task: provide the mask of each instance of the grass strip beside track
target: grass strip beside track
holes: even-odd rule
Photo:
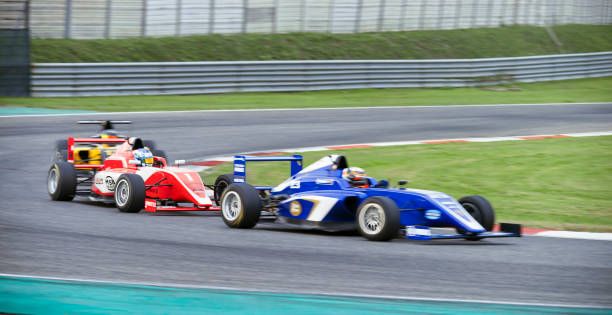
[[[0,312],[35,314],[72,314],[91,313],[102,314],[117,313],[140,314],[262,314],[270,315],[281,314],[347,314],[351,315],[401,313],[458,314],[532,314],[536,313],[547,314],[557,313],[570,314],[609,314],[611,309],[498,304],[486,303],[415,300],[381,298],[329,296],[322,295],[255,292],[192,288],[178,288],[154,286],[22,278],[0,276]]]
[[[516,83],[491,87],[459,88],[424,88],[343,90],[285,93],[242,93],[203,95],[169,96],[131,96],[97,97],[43,98],[0,98],[0,106],[14,106],[61,109],[101,111],[161,111],[184,110],[247,109],[300,108],[392,106],[444,105],[497,104],[570,103],[597,102],[612,102],[612,77],[532,83]]]
[[[346,156],[350,165],[364,168],[371,177],[389,180],[393,187],[400,178],[409,180],[407,187],[446,192],[456,198],[468,195],[478,194],[488,198],[496,209],[497,222],[517,222],[526,226],[566,230],[612,232],[612,149],[612,136],[562,138],[521,141],[505,141],[482,143],[453,143],[361,148],[302,153],[305,166],[328,154],[341,154]],[[265,163],[248,163],[247,183],[275,186],[289,176],[289,167],[287,163],[275,162]],[[232,165],[226,162],[202,173],[206,183],[213,183],[218,174],[232,173]]]
[[[566,53],[576,53],[612,50],[612,25],[561,25],[551,27],[563,45],[557,48],[544,27],[528,26],[511,26],[495,28],[393,32],[380,32],[349,34],[303,33],[277,34],[257,34],[209,35],[178,37],[113,39],[101,40],[48,39],[33,39],[31,45],[32,62],[106,62],[219,61],[248,60],[271,60],[410,59],[451,59],[524,56]]]

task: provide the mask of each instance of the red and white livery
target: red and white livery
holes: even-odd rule
[[[143,209],[150,212],[165,211],[219,211],[212,199],[214,195],[213,191],[205,186],[198,173],[184,168],[167,166],[166,158],[158,156],[153,156],[152,166],[143,166],[141,162],[134,157],[134,151],[144,147],[141,140],[137,138],[130,138],[119,145],[114,153],[104,160],[104,164],[92,168],[90,164],[87,169],[73,163],[60,161],[54,163],[48,173],[48,191],[52,200],[70,201],[76,196],[86,196],[93,200],[108,202],[114,202],[119,210],[123,212],[138,212]]]

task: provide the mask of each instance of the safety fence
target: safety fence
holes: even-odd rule
[[[54,63],[32,64],[31,91],[33,96],[57,97],[62,96],[93,96],[187,94],[278,91],[300,91],[369,88],[438,87],[453,87],[486,85],[517,81],[530,82],[608,76],[612,75],[612,52],[504,58],[445,60],[338,60],[316,61],[245,61],[223,62],[95,63]]]
[[[28,2],[25,0],[5,0],[0,2],[0,96],[28,96],[30,83],[29,81],[30,65],[30,42],[28,24]]]
[[[486,27],[495,27],[507,25],[606,24],[612,23],[612,0],[281,0],[31,0],[31,20],[32,36],[39,38],[112,38],[162,36],[180,36],[206,34],[313,32],[345,33],[439,29],[452,29]]]

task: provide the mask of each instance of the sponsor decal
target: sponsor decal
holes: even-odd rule
[[[416,226],[407,226],[406,229],[408,235],[411,236],[430,236],[431,234],[431,232],[429,228],[428,227]]]
[[[104,181],[106,186],[109,191],[114,191],[115,189],[115,183],[114,179],[110,176],[107,176]]]
[[[292,201],[290,204],[289,208],[291,215],[295,216],[299,216],[302,212],[302,208],[301,204],[297,201]]]
[[[104,180],[102,177],[96,177],[95,180],[95,184],[103,184]]]
[[[333,180],[329,179],[316,179],[316,184],[323,185],[331,185],[335,182]]]
[[[156,201],[147,200],[146,202],[145,200],[145,206],[147,207],[151,207],[155,208],[157,205]]]
[[[434,209],[430,209],[430,210],[425,211],[425,217],[430,220],[436,220],[440,218],[441,216],[441,212],[438,210]]]
[[[295,189],[299,189],[300,187],[300,181],[295,180],[291,182],[290,187],[290,188]]]

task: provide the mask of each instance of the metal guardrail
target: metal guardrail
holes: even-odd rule
[[[371,88],[440,87],[453,87],[486,85],[517,81],[522,82],[532,82],[608,76],[612,76],[612,52],[503,58],[440,60],[337,60],[315,61],[246,61],[224,62],[94,63],[46,63],[32,64],[31,89],[33,96],[44,97],[140,95],[169,95],[237,92],[300,91]]]

